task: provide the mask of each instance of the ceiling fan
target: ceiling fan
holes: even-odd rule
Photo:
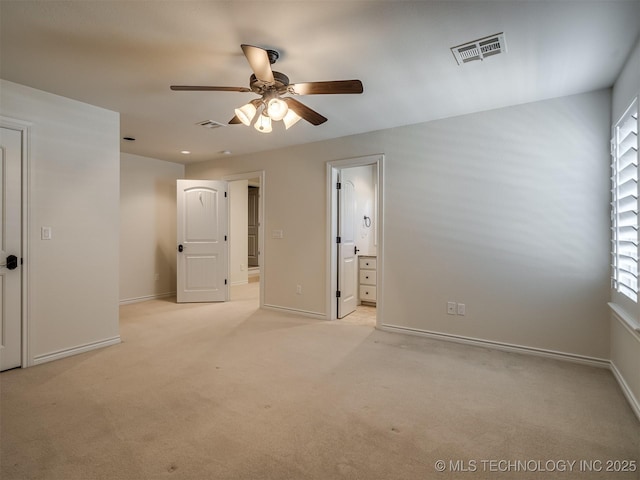
[[[243,124],[249,126],[258,113],[254,126],[259,132],[268,133],[272,131],[272,120],[278,121],[282,120],[287,130],[302,118],[315,126],[327,122],[327,118],[291,97],[284,97],[284,95],[352,94],[359,94],[363,92],[363,86],[361,80],[348,80],[313,82],[290,84],[289,79],[285,74],[272,70],[271,65],[275,63],[279,57],[279,53],[274,50],[264,49],[253,45],[242,44],[241,48],[250,66],[254,73],[250,76],[249,87],[199,86],[192,86],[172,85],[170,90],[179,91],[216,91],[239,92],[254,92],[262,97],[254,100],[235,110],[235,115],[228,124]]]

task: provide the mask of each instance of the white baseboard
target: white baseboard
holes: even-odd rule
[[[629,403],[634,413],[640,422],[640,402],[634,395],[632,391],[622,375],[612,360],[610,363],[610,368],[622,391],[625,397]]]
[[[387,324],[383,324],[379,329],[397,333],[402,333],[459,343],[515,353],[519,353],[557,359],[602,368],[610,368],[610,361],[606,359],[591,357],[537,348],[505,343],[467,337],[457,335],[434,332]]]
[[[270,305],[265,304],[261,308],[296,314],[317,319],[326,320],[326,315],[322,313],[308,311],[295,309],[287,307],[283,307],[274,305]]]
[[[516,353],[531,355],[571,362],[601,368],[606,368],[610,370],[618,383],[625,397],[629,403],[636,417],[640,420],[640,401],[636,398],[620,372],[612,361],[604,359],[530,347],[478,339],[443,333],[425,331],[417,329],[385,324],[379,328],[384,331],[420,336],[440,340],[470,345]]]
[[[32,363],[33,366],[64,358],[70,356],[113,345],[121,343],[121,339],[119,335],[118,336],[70,348],[35,356]]]
[[[160,294],[150,295],[119,300],[119,304],[122,305],[137,303],[154,299],[164,298],[166,297],[175,296],[177,292],[173,291],[175,292],[171,292]]]

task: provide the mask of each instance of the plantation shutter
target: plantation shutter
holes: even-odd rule
[[[615,126],[612,142],[612,278],[614,289],[637,302],[638,292],[638,103],[636,99]]]

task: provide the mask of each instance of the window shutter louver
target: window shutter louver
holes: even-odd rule
[[[638,103],[636,99],[615,126],[612,142],[612,282],[614,288],[637,303],[638,291],[638,116]]]

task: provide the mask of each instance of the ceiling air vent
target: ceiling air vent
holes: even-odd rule
[[[450,48],[456,60],[459,65],[476,60],[482,60],[487,57],[507,52],[506,42],[503,32],[493,35]]]
[[[225,127],[227,125],[211,120],[204,120],[206,121],[198,122],[197,125],[207,128],[212,129],[221,127]]]

